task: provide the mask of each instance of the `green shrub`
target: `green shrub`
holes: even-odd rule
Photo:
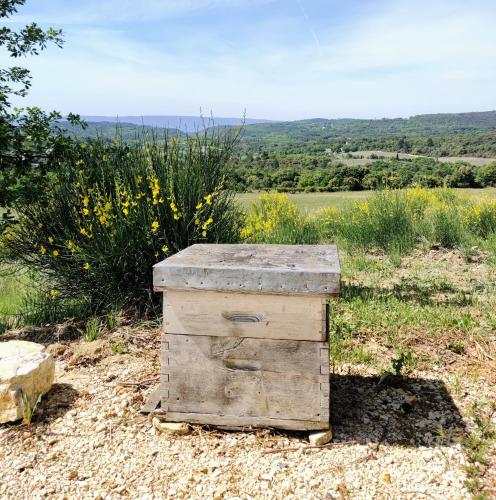
[[[152,292],[152,265],[164,258],[194,243],[236,242],[239,238],[240,214],[232,194],[224,189],[225,167],[239,134],[212,130],[190,137],[141,135],[132,143],[124,144],[119,138],[113,142],[98,140],[68,148],[54,171],[52,189],[30,204],[18,204],[15,208],[19,224],[5,229],[0,246],[0,257],[8,261],[21,263],[37,271],[60,296],[59,300],[75,300],[87,303],[91,311],[97,313],[116,308],[133,309],[143,314],[158,304],[158,295]]]
[[[253,203],[251,210],[247,216],[245,225],[241,231],[241,236],[243,240],[250,243],[289,244],[318,244],[321,239],[321,233],[316,220],[301,213],[285,194],[263,194],[257,202]]]
[[[350,249],[361,249],[376,247],[388,252],[404,254],[414,247],[416,239],[416,234],[414,222],[414,213],[405,196],[399,191],[384,190],[373,194],[368,201],[361,203],[355,203],[343,209],[335,219],[333,232],[335,237]]]
[[[426,219],[427,223],[428,239],[434,243],[446,248],[454,248],[461,244],[467,237],[467,229],[463,223],[461,211],[458,205],[443,203],[437,203],[430,207],[426,211]]]

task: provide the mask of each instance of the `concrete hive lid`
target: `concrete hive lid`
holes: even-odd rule
[[[195,244],[155,265],[153,271],[155,290],[161,291],[167,288],[286,294],[331,296],[339,294],[340,282],[340,265],[336,245],[282,245],[260,244]]]

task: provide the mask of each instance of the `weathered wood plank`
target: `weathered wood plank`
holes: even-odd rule
[[[157,291],[169,288],[212,290],[284,294],[329,296],[338,294],[340,286],[340,267],[336,246],[330,245],[241,245],[196,244],[168,258],[154,266],[154,286]]]
[[[161,401],[163,393],[163,386],[159,385],[154,388],[147,398],[144,405],[141,407],[140,412],[146,414],[153,412],[157,408]]]
[[[330,428],[329,422],[306,420],[276,419],[262,416],[254,417],[226,415],[181,412],[171,411],[161,416],[165,421],[176,422],[184,422],[242,428],[277,428],[289,430],[326,430]]]
[[[214,415],[227,417],[222,421],[201,421],[205,423],[228,425],[252,425],[259,418],[281,420],[316,421],[321,423],[316,428],[325,428],[320,425],[328,421],[329,409],[322,394],[329,382],[329,374],[321,374],[321,351],[328,349],[328,344],[323,342],[179,335],[167,334],[168,344],[168,364],[163,367],[163,374],[168,376],[168,383],[164,384],[162,402],[167,408],[168,415],[178,413]],[[250,424],[239,423],[242,418],[248,419]],[[309,428],[302,423],[300,429]]]
[[[274,339],[305,340],[322,341],[326,340],[327,330],[327,319],[325,298],[310,296],[288,296],[249,294],[209,291],[200,291],[168,289],[164,294],[164,330],[175,334],[244,337]]]

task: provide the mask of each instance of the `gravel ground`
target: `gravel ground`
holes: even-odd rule
[[[0,426],[0,498],[117,498],[121,497],[170,498],[421,498],[457,499],[470,497],[464,486],[464,453],[459,441],[466,431],[464,418],[473,400],[496,398],[495,387],[466,379],[457,382],[457,397],[452,400],[449,373],[444,380],[440,372],[418,373],[404,380],[387,380],[379,385],[377,376],[364,367],[346,367],[332,377],[333,419],[334,440],[327,448],[308,448],[307,434],[264,430],[255,432],[230,432],[196,426],[185,437],[158,432],[148,416],[138,413],[156,380],[158,369],[158,332],[150,329],[128,337],[131,352],[123,354],[110,353],[108,339],[86,344],[74,340],[48,347],[57,359],[57,382],[37,409],[37,417],[30,428],[14,425]]]

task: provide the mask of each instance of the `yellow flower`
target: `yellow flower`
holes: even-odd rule
[[[196,218],[198,219],[195,219],[195,225],[200,225],[200,219]]]
[[[173,216],[174,220],[178,220],[180,219],[180,215],[176,213],[175,212]]]
[[[202,231],[202,235],[204,238],[208,235],[207,234],[206,230],[204,230]]]
[[[152,232],[157,232],[159,228],[159,222],[155,220],[155,221],[152,222]]]
[[[83,199],[83,204],[86,208],[88,206],[89,202],[89,197],[86,195]]]
[[[73,254],[76,253],[77,249],[76,245],[70,240],[68,241],[67,242],[67,247]]]
[[[84,228],[80,228],[80,234],[81,234],[85,236],[90,239],[93,238],[93,234],[89,232]]]
[[[102,158],[103,161],[107,161],[108,158],[107,155],[103,155]]]
[[[87,145],[88,144],[82,143],[84,144],[80,144],[81,149],[86,149]]]
[[[198,210],[202,208],[203,204],[204,203],[199,202],[196,206],[197,211]]]
[[[79,166],[84,164],[84,161],[81,159],[80,159],[76,161],[76,165]]]
[[[54,298],[61,294],[60,293],[58,290],[52,289],[50,292],[51,299],[52,298]]]
[[[169,251],[169,247],[165,245],[162,248],[162,252],[165,253],[167,253]]]
[[[48,239],[48,240],[51,245],[54,241],[53,237],[49,236]]]
[[[58,250],[54,250],[52,253],[54,257],[57,257],[59,255],[59,251]]]
[[[43,228],[43,224],[39,223],[38,226],[39,229],[42,229]]]
[[[89,209],[85,208],[83,208],[82,212],[85,216],[89,215],[90,211],[89,213]]]
[[[210,194],[204,197],[204,198],[207,204],[210,205],[211,205],[212,201],[212,195]]]
[[[125,216],[126,214],[126,217],[129,213],[129,210],[127,208],[123,208],[123,212]]]
[[[91,265],[87,262],[83,265],[83,269],[88,270],[90,270],[91,269]]]
[[[170,205],[170,209],[171,207],[172,211],[176,212],[177,210],[177,208],[174,202],[171,202]]]
[[[40,252],[43,256],[46,252],[46,249],[42,244],[40,247]]]

